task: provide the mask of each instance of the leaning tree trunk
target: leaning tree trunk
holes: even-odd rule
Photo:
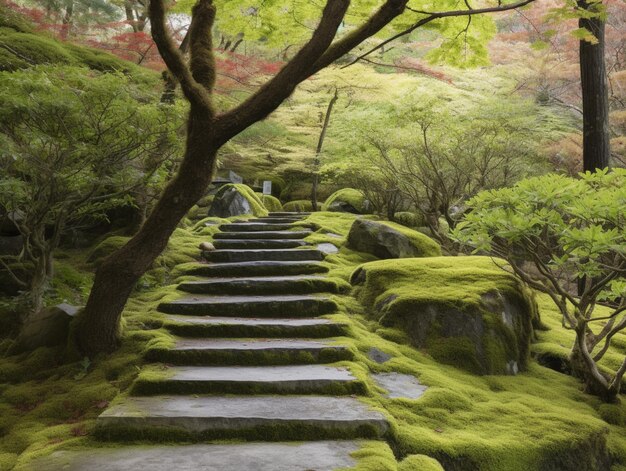
[[[579,26],[588,30],[594,35],[597,41],[595,44],[581,39],[579,48],[582,98],[583,102],[583,170],[592,172],[609,166],[610,152],[608,82],[605,63],[605,21],[599,17],[580,19]],[[598,6],[593,5],[584,0],[578,0],[579,7],[591,11]]]
[[[317,196],[318,198],[319,173],[320,159],[327,130],[330,122],[330,118],[334,105],[338,98],[338,90],[335,88],[335,92],[328,105],[324,119],[316,150],[314,161],[313,177],[311,197],[312,207],[314,211],[317,211],[318,205]]]
[[[149,269],[155,258],[165,249],[170,236],[186,213],[202,196],[211,179],[218,146],[211,144],[210,130],[212,123],[205,111],[192,107],[190,112],[186,151],[177,176],[166,188],[158,203],[136,235],[121,249],[105,259],[96,272],[94,284],[84,311],[79,320],[77,340],[81,349],[86,355],[91,356],[97,353],[113,351],[118,346],[119,334],[119,322],[124,306],[136,283],[145,271]]]

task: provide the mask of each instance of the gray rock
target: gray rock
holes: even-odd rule
[[[17,255],[22,251],[24,241],[21,235],[15,236],[0,236],[0,256],[5,255]]]
[[[359,210],[349,203],[345,201],[336,200],[329,205],[328,208],[329,211],[338,212],[343,212],[355,214],[362,214]]]
[[[368,358],[380,364],[384,363],[394,357],[376,348],[371,348],[367,353]]]
[[[385,395],[390,398],[400,398],[417,399],[422,396],[428,387],[419,383],[419,381],[414,376],[393,372],[390,373],[385,373],[373,374],[372,376],[374,380],[379,386],[388,391],[389,392]]]
[[[40,347],[50,347],[66,343],[69,330],[70,322],[77,313],[80,308],[63,303],[53,307],[45,308],[34,314],[29,317],[23,327],[18,337],[15,347],[17,351],[24,351],[33,350]]]
[[[204,252],[206,251],[207,252],[213,251],[216,249],[214,245],[210,242],[204,241],[199,244],[199,249]]]
[[[339,249],[334,245],[330,243],[320,243],[322,244],[318,244],[316,248],[320,251],[326,254],[334,254],[339,252]]]
[[[348,236],[348,245],[352,248],[358,251],[372,254],[382,259],[421,257],[438,255],[435,242],[431,240],[422,234],[416,232],[416,237],[423,237],[423,244],[418,244],[406,235],[395,229],[383,223],[369,220],[357,219],[353,223]]]
[[[208,212],[208,216],[213,217],[220,217],[225,218],[253,213],[250,203],[235,187],[225,187],[223,191],[219,191],[212,202]]]

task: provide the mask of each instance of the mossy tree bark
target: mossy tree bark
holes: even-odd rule
[[[105,259],[97,270],[93,287],[85,309],[79,319],[77,340],[84,353],[90,356],[114,350],[117,346],[119,323],[122,311],[137,281],[166,246],[169,238],[179,222],[202,195],[211,180],[217,152],[229,140],[276,109],[295,89],[298,84],[330,64],[381,30],[405,10],[408,0],[388,0],[356,29],[333,42],[350,4],[350,0],[327,0],[319,23],[309,40],[277,74],[237,107],[218,115],[214,110],[212,97],[216,73],[211,33],[216,11],[212,0],[198,0],[192,11],[192,19],[189,31],[189,48],[190,58],[188,64],[173,42],[166,26],[164,0],[152,0],[148,6],[153,38],[170,73],[180,85],[184,95],[191,105],[188,120],[186,150],[178,173],[164,191],[159,201],[140,229],[126,245]],[[442,13],[427,13],[414,25],[415,29],[437,19],[452,16],[466,16],[494,11],[503,11],[534,1],[525,0],[519,3],[488,10],[464,10]]]

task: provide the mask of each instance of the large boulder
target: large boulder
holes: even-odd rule
[[[476,374],[514,374],[527,368],[534,321],[538,314],[534,297],[515,277],[503,269],[505,262],[487,257],[441,257],[378,261],[364,264],[353,273],[351,283],[357,287],[356,295],[382,325],[401,329],[407,334],[412,345],[427,352],[439,362],[453,365]]]
[[[438,243],[421,233],[397,224],[385,221],[373,221],[361,219],[356,219],[352,225],[347,240],[349,247],[360,252],[370,253],[380,259],[441,256],[441,249]]]
[[[208,212],[208,217],[217,217],[226,218],[234,216],[247,215],[263,216],[269,213],[258,196],[250,187],[242,184],[228,184],[221,187],[215,195]]]
[[[367,214],[371,212],[370,208],[371,204],[366,199],[363,193],[358,190],[350,188],[345,188],[337,191],[328,197],[324,204],[322,206],[322,211],[345,212],[356,214]]]
[[[80,308],[63,303],[56,306],[45,308],[31,315],[22,328],[18,337],[14,348],[17,351],[29,351],[41,347],[51,347],[65,343],[67,340],[71,321],[78,312]]]

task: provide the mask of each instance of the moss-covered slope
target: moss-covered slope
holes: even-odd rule
[[[52,64],[82,66],[99,71],[117,71],[129,74],[139,81],[158,82],[158,73],[119,58],[104,51],[57,40],[45,33],[36,31],[28,21],[5,5],[0,5],[0,70],[12,71],[41,64]]]

